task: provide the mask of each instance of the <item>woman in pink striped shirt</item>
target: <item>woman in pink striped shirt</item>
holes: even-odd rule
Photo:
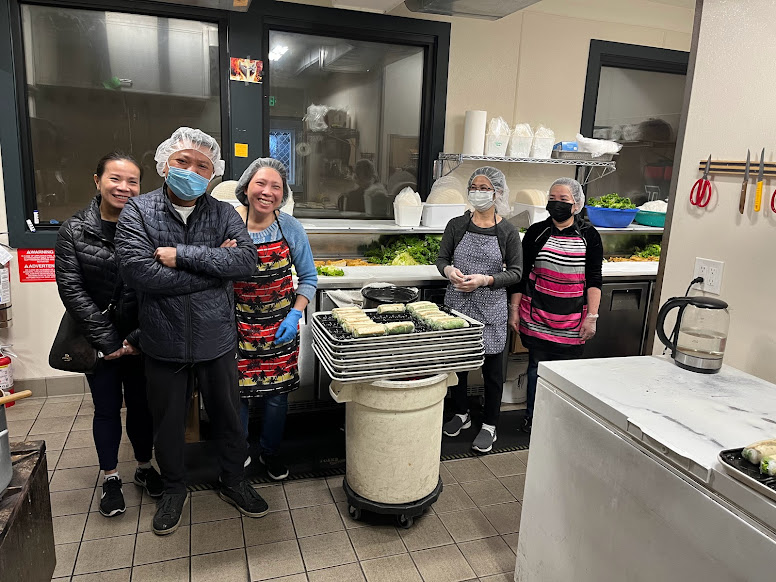
[[[595,335],[601,294],[603,250],[600,235],[592,225],[578,216],[584,205],[584,193],[578,181],[568,178],[555,180],[550,189],[547,207],[550,218],[530,226],[523,239],[523,268],[521,281],[510,289],[509,324],[513,330],[519,331],[522,343],[529,351],[527,415],[524,430],[531,430],[539,362],[577,358],[582,355],[584,343]]]

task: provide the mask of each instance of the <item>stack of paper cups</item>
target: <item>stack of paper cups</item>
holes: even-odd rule
[[[482,156],[484,152],[484,144],[486,131],[487,111],[470,110],[465,112],[464,139],[462,153],[466,155]]]

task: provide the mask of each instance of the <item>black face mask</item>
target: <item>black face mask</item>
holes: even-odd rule
[[[547,204],[546,209],[554,220],[561,223],[571,218],[573,205],[572,203],[560,201],[549,201]]]

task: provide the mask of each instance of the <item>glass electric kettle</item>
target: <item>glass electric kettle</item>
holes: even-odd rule
[[[660,308],[656,325],[658,337],[664,345],[671,349],[671,355],[677,365],[685,369],[701,373],[717,373],[721,367],[724,354],[730,321],[727,302],[715,298],[695,296],[671,298]],[[667,337],[664,329],[666,316],[673,308],[679,308],[671,338]]]

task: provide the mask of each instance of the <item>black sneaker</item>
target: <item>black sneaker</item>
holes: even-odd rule
[[[103,491],[100,502],[99,510],[101,514],[107,517],[111,517],[125,512],[126,508],[125,502],[123,497],[122,482],[118,476],[106,478],[103,484]]]
[[[454,437],[460,434],[461,430],[465,430],[471,427],[471,416],[467,411],[466,415],[455,414],[450,420],[443,425],[443,435],[450,437]]]
[[[523,431],[530,434],[531,433],[532,425],[532,418],[530,417],[526,417],[524,421]]]
[[[237,486],[231,487],[222,486],[219,491],[219,495],[222,499],[235,506],[243,515],[256,518],[262,517],[268,513],[268,505],[266,502],[247,481],[243,480]]]
[[[161,477],[154,467],[146,468],[144,469],[137,467],[134,477],[134,483],[139,486],[144,487],[149,496],[153,498],[158,498],[162,496],[163,492],[163,482]]]
[[[265,466],[267,470],[267,472],[271,479],[278,481],[286,479],[289,475],[289,471],[278,455],[261,454],[259,458],[261,464]]]
[[[185,493],[164,493],[157,505],[157,510],[153,519],[153,532],[158,535],[167,535],[173,533],[178,527],[181,521],[183,509],[188,501],[189,497],[188,491]]]

